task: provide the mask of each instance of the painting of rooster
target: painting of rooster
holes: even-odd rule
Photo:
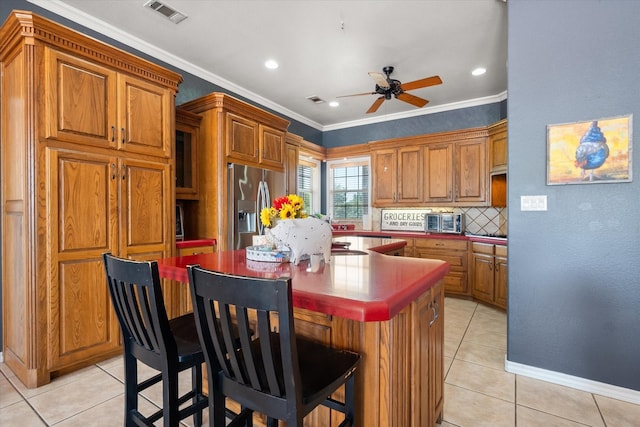
[[[564,124],[552,125],[547,126],[547,147],[548,151],[547,180],[547,185],[622,182],[631,182],[631,125],[632,115],[624,116]]]

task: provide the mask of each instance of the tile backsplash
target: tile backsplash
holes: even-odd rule
[[[461,213],[465,214],[465,232],[473,234],[496,234],[507,235],[507,208],[476,207],[462,208],[438,208],[440,207],[425,208],[421,208],[433,212],[448,212]],[[380,231],[381,212],[381,208],[371,208],[371,227],[373,231]],[[356,229],[362,229],[362,222],[355,222]]]

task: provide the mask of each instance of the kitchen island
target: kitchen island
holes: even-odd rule
[[[198,264],[204,268],[233,274],[269,278],[291,276],[296,332],[326,344],[359,352],[362,358],[358,379],[357,409],[360,426],[431,426],[442,416],[443,364],[443,294],[442,279],[450,267],[445,261],[390,256],[378,252],[389,252],[405,243],[400,239],[379,239],[345,236],[335,240],[350,242],[348,254],[333,254],[329,262],[324,263],[317,272],[307,271],[310,263],[303,261],[298,265],[247,261],[244,250],[230,251],[170,258],[159,260],[160,276],[187,283],[186,265]],[[339,415],[332,416],[327,408],[319,408],[307,417],[306,422],[316,426],[338,425]],[[365,254],[356,255],[355,250]]]

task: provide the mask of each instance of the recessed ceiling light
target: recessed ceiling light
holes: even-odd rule
[[[339,106],[340,105],[339,102],[335,101],[331,101],[329,104],[330,107],[334,107],[334,108]]]
[[[278,63],[274,60],[270,60],[272,59],[265,61],[265,67],[269,69],[276,69],[279,67]]]
[[[484,68],[480,67],[478,68],[477,68],[472,71],[472,75],[477,76],[479,76],[485,74],[487,70]]]

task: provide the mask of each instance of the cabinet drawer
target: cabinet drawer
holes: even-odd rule
[[[494,253],[494,246],[496,245],[490,244],[473,242],[472,245],[472,252],[475,253],[485,254],[489,255],[493,255]]]
[[[465,273],[457,272],[452,271],[444,277],[443,281],[446,293],[464,294],[465,295],[468,293],[467,286],[468,281]]]
[[[442,250],[454,250],[467,251],[468,247],[468,242],[465,240],[437,239],[438,238],[427,238],[423,239],[422,238],[418,239],[415,239],[415,245],[416,249],[421,248],[433,249]]]
[[[209,253],[213,253],[215,248],[211,245],[207,245],[205,246],[200,246],[180,248],[178,250],[178,256],[183,256],[201,254]]]
[[[495,254],[496,256],[507,257],[507,246],[499,245],[495,245]]]
[[[416,248],[416,254],[421,258],[428,258],[441,260],[449,263],[452,271],[462,271],[466,270],[468,257],[466,251],[464,254],[460,254],[449,252],[427,251]]]

